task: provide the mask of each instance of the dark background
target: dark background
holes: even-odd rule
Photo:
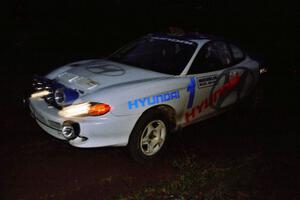
[[[155,170],[145,170],[132,162],[123,149],[78,150],[49,137],[40,130],[25,112],[22,105],[22,98],[30,86],[30,81],[33,74],[43,74],[62,65],[78,60],[98,58],[108,55],[127,42],[145,34],[153,32],[166,32],[169,26],[180,27],[186,31],[196,31],[225,37],[238,43],[256,57],[264,61],[269,68],[268,78],[265,85],[266,95],[262,113],[253,113],[257,118],[254,125],[247,121],[237,121],[238,126],[229,123],[222,117],[212,122],[186,129],[183,138],[178,136],[174,143],[179,142],[184,151],[197,153],[200,147],[196,139],[203,140],[200,156],[223,156],[229,154],[260,152],[263,148],[264,158],[275,165],[279,162],[285,163],[267,177],[269,186],[266,191],[279,191],[277,196],[269,199],[286,199],[293,196],[299,190],[299,146],[300,142],[299,135],[299,106],[299,58],[300,10],[296,2],[277,1],[197,0],[190,1],[178,0],[127,1],[123,0],[99,1],[48,1],[38,1],[14,0],[2,6],[2,40],[1,89],[1,124],[2,128],[1,153],[0,194],[6,199],[52,199],[77,198],[81,199],[82,195],[97,199],[121,192],[129,192],[139,185],[144,185],[173,175],[173,169],[167,161]],[[180,148],[170,148],[170,160],[180,157]],[[131,177],[131,187],[125,186],[119,176]],[[112,176],[117,175],[110,184],[103,185],[100,179]],[[197,130],[208,130],[206,134],[199,136]],[[63,187],[69,183],[74,184],[68,188]],[[231,130],[228,136],[223,130]],[[143,175],[147,172],[148,176]]]
[[[294,67],[299,49],[299,27],[300,13],[299,8],[294,2],[270,1],[249,1],[245,2],[233,0],[217,1],[200,0],[188,1],[179,0],[171,1],[160,0],[148,1],[124,1],[120,0],[108,1],[34,1],[16,0],[10,6],[10,19],[13,23],[11,27],[13,36],[11,40],[6,40],[4,56],[14,62],[13,66],[22,72],[37,72],[52,68],[76,60],[101,57],[109,54],[125,43],[147,33],[166,31],[169,25],[181,27],[188,31],[197,31],[216,35],[235,40],[248,50],[272,64],[282,65],[279,70],[286,70],[290,67]]]

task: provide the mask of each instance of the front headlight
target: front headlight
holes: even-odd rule
[[[59,110],[59,115],[63,117],[75,117],[94,116],[100,116],[105,114],[110,111],[111,107],[107,104],[101,103],[89,102],[87,103],[82,103],[65,107],[60,111]]]

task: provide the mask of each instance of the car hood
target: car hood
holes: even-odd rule
[[[132,83],[137,83],[143,81],[168,78],[168,77],[172,76],[164,74],[135,67],[106,60],[91,60],[87,61],[83,61],[69,64],[63,67],[48,75],[49,78],[53,79],[62,84],[70,88],[78,90],[81,92],[86,94],[96,90],[114,86]]]

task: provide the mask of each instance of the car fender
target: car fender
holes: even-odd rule
[[[82,101],[93,101],[98,102],[105,103],[109,104],[112,108],[111,113],[116,116],[129,115],[140,115],[147,110],[152,107],[160,105],[167,105],[171,107],[179,114],[184,112],[184,108],[187,101],[187,96],[188,94],[186,90],[187,86],[189,83],[189,78],[183,78],[179,76],[172,76],[174,77],[163,78],[151,80],[135,83],[129,83],[121,85],[108,88],[101,89],[94,93],[83,97]]]

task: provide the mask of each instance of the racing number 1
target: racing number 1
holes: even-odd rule
[[[190,80],[190,82],[187,88],[187,90],[189,93],[188,105],[187,106],[188,109],[192,107],[193,106],[193,102],[195,95],[195,90],[196,82],[195,77],[192,77]]]

